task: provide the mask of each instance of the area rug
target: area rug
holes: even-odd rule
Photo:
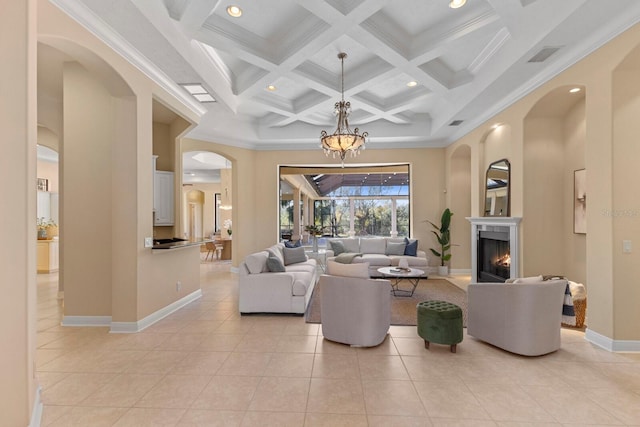
[[[420,302],[430,300],[442,300],[450,302],[461,307],[463,312],[463,325],[466,326],[467,322],[467,296],[465,291],[445,280],[441,279],[430,279],[426,280],[421,280],[413,295],[409,297],[391,295],[391,325],[398,325],[415,326],[417,323],[417,314],[416,305]],[[312,298],[306,313],[306,323],[321,323],[321,295],[319,290],[319,286],[315,286]],[[401,283],[400,288],[406,288],[409,284]]]

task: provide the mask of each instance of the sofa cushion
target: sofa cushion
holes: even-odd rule
[[[406,246],[405,248],[404,255],[413,256],[417,256],[417,254],[418,240],[411,240],[405,237],[405,242]]]
[[[327,261],[327,273],[332,276],[353,277],[365,278],[369,278],[369,263],[350,264],[346,264],[338,263],[334,261]]]
[[[245,259],[245,264],[250,274],[257,274],[268,271],[267,264],[268,252],[264,251],[259,252],[248,255]]]
[[[278,257],[274,256],[275,255],[270,255],[267,259],[266,263],[267,267],[270,272],[284,272],[286,271],[285,267]]]
[[[348,237],[342,238],[337,238],[327,240],[330,242],[341,242],[344,247],[344,252],[356,252],[354,253],[360,252],[360,239],[356,238]]]
[[[328,240],[329,246],[330,244],[330,249],[333,251],[335,256],[336,256],[342,253],[345,253],[346,251],[345,247],[342,241],[332,240]]]
[[[364,238],[360,240],[360,252],[366,254],[385,254],[386,247],[386,243],[385,239],[381,238]]]
[[[287,265],[299,263],[303,262],[307,260],[304,249],[303,247],[289,248],[285,247],[283,249],[284,263],[285,267]]]
[[[540,276],[535,276],[519,278],[517,278],[511,283],[518,284],[523,284],[538,283],[543,281],[542,275],[538,275]]]
[[[387,255],[404,255],[404,253],[406,245],[404,242],[397,243],[393,242],[387,242],[385,253]]]
[[[361,256],[355,257],[352,262],[354,264],[361,264],[366,263],[372,266],[376,266],[380,267],[385,266],[390,266],[391,262],[390,257],[380,254],[364,254]]]

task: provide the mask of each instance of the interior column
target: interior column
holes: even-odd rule
[[[7,205],[0,212],[3,236],[9,244],[2,245],[0,249],[0,269],[2,273],[0,307],[0,341],[11,347],[0,352],[0,412],[3,426],[29,426],[36,393],[36,382],[34,376],[36,337],[36,144],[37,137],[36,64],[37,29],[35,0],[4,2],[0,16],[0,49],[5,66],[0,68],[0,111],[0,125],[3,129],[2,164],[0,171],[0,194]]]

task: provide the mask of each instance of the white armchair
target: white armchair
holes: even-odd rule
[[[468,286],[468,318],[467,333],[483,341],[514,353],[529,356],[536,356],[553,352],[560,348],[560,336],[564,295],[567,284],[567,280],[551,280],[534,283],[473,283]]]
[[[321,275],[319,282],[321,297],[321,312],[322,332],[325,338],[329,340],[353,346],[369,347],[378,345],[383,342],[390,327],[391,315],[390,281],[386,280],[325,275]]]

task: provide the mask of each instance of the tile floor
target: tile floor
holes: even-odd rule
[[[384,344],[372,349],[352,348],[323,340],[319,325],[305,323],[303,318],[290,316],[239,316],[237,312],[237,276],[229,272],[230,264],[205,262],[201,266],[203,298],[138,334],[109,334],[106,328],[61,328],[61,305],[56,299],[57,275],[38,275],[38,331],[37,370],[45,406],[42,426],[419,426],[444,426],[640,425],[640,355],[608,353],[585,342],[582,332],[564,329],[562,349],[554,354],[535,358],[518,357],[465,336],[455,355],[445,346],[434,345],[426,351],[414,327],[393,327]]]

